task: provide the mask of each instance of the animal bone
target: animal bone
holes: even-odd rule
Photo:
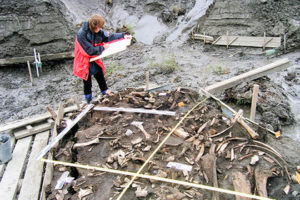
[[[142,124],[144,123],[142,122],[140,122],[134,121],[130,124],[133,125],[140,129],[144,135],[147,141],[148,140],[151,138],[151,135],[146,132]]]

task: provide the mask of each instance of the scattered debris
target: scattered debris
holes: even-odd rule
[[[225,188],[223,180],[232,181],[235,190],[248,193],[255,193],[250,185],[254,186],[262,195],[266,195],[266,183],[269,176],[284,176],[283,171],[288,175],[287,165],[280,153],[270,146],[260,141],[254,140],[249,136],[248,131],[237,123],[239,119],[243,119],[241,111],[231,117],[225,116],[215,100],[210,99],[196,108],[173,130],[180,117],[181,113],[176,116],[160,115],[155,115],[148,113],[131,113],[119,111],[107,112],[92,111],[82,119],[81,125],[76,134],[76,145],[73,141],[69,141],[67,146],[62,146],[55,156],[68,162],[72,157],[72,150],[76,152],[76,163],[87,163],[105,168],[126,171],[136,172],[147,160],[152,150],[157,152],[141,173],[145,174],[152,174],[159,177],[209,185],[218,188]],[[97,107],[122,106],[130,108],[150,104],[164,110],[174,110],[178,109],[186,111],[193,107],[193,93],[188,90],[181,88],[175,91],[167,91],[164,96],[156,92],[147,93],[142,90],[130,89],[101,98]],[[208,195],[213,199],[222,199],[218,191],[200,193],[188,186],[178,187],[172,183],[171,190],[167,184],[162,187],[161,182],[154,179],[141,179],[137,178],[132,184],[136,198],[148,198],[150,192],[155,198],[168,199],[193,198],[198,199]],[[114,180],[112,185],[106,185],[102,183],[104,179],[114,177],[107,173],[77,169],[79,178],[85,181],[82,185],[74,184],[73,188],[77,196],[81,188],[81,199],[86,194],[91,196],[99,191],[98,187],[109,187],[110,192],[106,199],[118,195],[123,188],[130,182],[129,178],[119,176]],[[160,143],[172,129],[174,134],[170,136],[157,150]],[[263,172],[256,171],[262,164],[271,169]],[[186,106],[178,108],[178,102],[184,102]],[[100,138],[109,138],[113,140],[100,140]],[[62,169],[60,165],[57,170],[67,170],[67,168]],[[255,132],[260,130],[251,127]],[[248,172],[240,171],[245,168]],[[140,136],[139,131],[144,134]]]

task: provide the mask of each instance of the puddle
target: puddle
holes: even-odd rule
[[[157,17],[149,15],[145,15],[139,20],[137,24],[134,28],[135,35],[134,35],[137,41],[146,44],[150,45],[153,44],[153,41],[155,37],[164,32],[167,30],[167,26],[166,26],[158,21]]]
[[[293,139],[293,140],[300,141],[300,98],[291,98],[290,96],[290,104],[292,113],[294,114],[296,123],[294,125],[282,127],[282,129],[283,135],[287,136]]]

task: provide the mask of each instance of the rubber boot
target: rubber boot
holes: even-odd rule
[[[109,88],[101,92],[103,94],[101,95],[106,95],[108,90],[111,90]]]
[[[88,95],[84,95],[87,103],[89,104],[91,102],[92,98],[92,94],[86,94]]]

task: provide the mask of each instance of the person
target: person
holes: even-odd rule
[[[82,26],[79,30],[76,37],[75,42],[74,56],[73,69],[73,73],[80,78],[83,79],[83,83],[84,95],[87,103],[90,103],[92,99],[92,75],[95,78],[103,95],[112,93],[111,91],[107,86],[105,78],[105,67],[101,59],[91,62],[89,62],[90,58],[95,57],[101,55],[102,52],[109,47],[109,42],[124,38],[132,39],[132,36],[124,33],[114,33],[112,34],[102,29],[105,22],[102,16],[95,14],[88,19],[88,22],[84,22]]]

